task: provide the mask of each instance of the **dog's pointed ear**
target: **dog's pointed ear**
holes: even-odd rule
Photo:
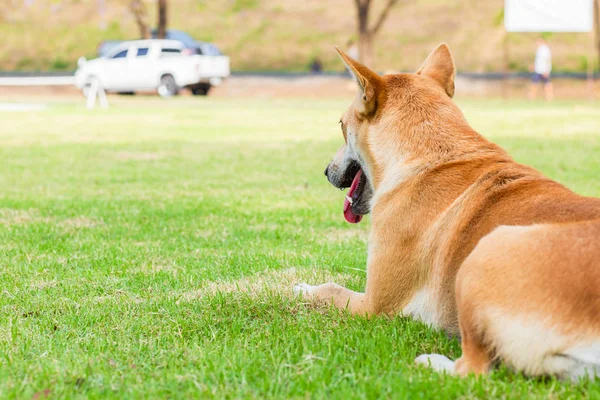
[[[382,87],[382,79],[378,74],[362,64],[350,57],[336,46],[335,47],[346,67],[357,83],[359,88],[359,93],[365,106],[365,111],[368,113],[374,112],[376,105],[376,101],[378,94]]]
[[[441,43],[428,57],[417,72],[417,74],[430,77],[441,85],[448,95],[448,96],[452,98],[455,92],[454,77],[455,79],[455,67],[449,47],[446,43]]]

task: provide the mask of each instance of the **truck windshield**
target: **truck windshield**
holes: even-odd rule
[[[125,58],[127,54],[128,50],[123,50],[111,57],[111,58],[115,59],[120,58]]]

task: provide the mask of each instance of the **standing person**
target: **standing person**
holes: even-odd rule
[[[536,43],[537,47],[533,69],[532,82],[530,87],[529,98],[534,99],[537,94],[537,86],[540,82],[543,84],[545,100],[551,101],[554,97],[552,84],[550,78],[550,74],[552,69],[551,52],[549,47],[544,38],[539,38]]]

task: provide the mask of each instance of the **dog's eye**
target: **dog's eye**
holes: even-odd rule
[[[346,131],[346,127],[341,119],[340,120],[339,122],[341,127],[342,133],[343,134],[345,141],[346,139],[346,135],[347,137]]]

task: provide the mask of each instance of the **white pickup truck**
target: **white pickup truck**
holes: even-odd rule
[[[78,62],[78,68],[75,74],[76,86],[86,93],[95,79],[104,90],[125,93],[131,93],[144,90],[157,90],[158,94],[165,97],[176,95],[181,88],[189,88],[194,95],[206,95],[212,86],[218,85],[230,74],[229,57],[220,55],[186,55],[184,46],[180,41],[155,39],[123,42],[112,49],[103,57],[87,61],[82,57]]]

